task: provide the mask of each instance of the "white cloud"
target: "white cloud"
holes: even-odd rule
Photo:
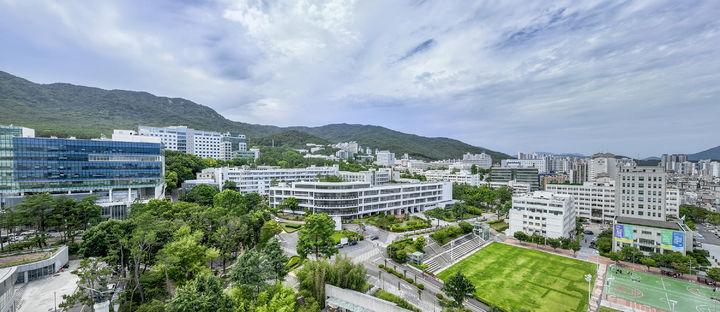
[[[42,81],[51,79],[111,88],[145,90],[163,95],[184,97],[212,107],[232,119],[246,122],[282,125],[317,125],[339,122],[375,124],[422,135],[454,137],[475,144],[510,152],[525,150],[593,152],[603,150],[635,155],[665,152],[690,152],[720,144],[711,134],[718,132],[720,62],[720,21],[720,3],[657,1],[625,2],[574,2],[358,1],[299,1],[145,2],[7,1],[0,1],[0,38],[11,41],[5,56],[0,56],[0,66],[15,74],[28,73],[27,78]],[[41,69],[31,60],[46,56]],[[79,70],[69,73],[66,69],[70,65]],[[7,27],[24,23],[27,27]],[[97,71],[98,63],[107,67]]]

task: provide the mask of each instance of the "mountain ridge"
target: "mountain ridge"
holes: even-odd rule
[[[97,137],[101,134],[111,135],[113,129],[136,129],[138,125],[157,126],[182,125],[197,129],[223,132],[227,131],[246,134],[251,142],[263,142],[262,137],[289,131],[298,131],[333,142],[356,141],[361,145],[395,152],[398,157],[405,153],[418,158],[433,160],[461,157],[464,152],[477,153],[485,151],[496,160],[511,158],[507,154],[468,144],[451,138],[427,137],[405,133],[379,126],[338,123],[315,127],[300,126],[286,127],[245,123],[229,120],[211,108],[183,98],[158,96],[145,91],[108,90],[100,88],[63,83],[39,84],[0,70],[0,124],[13,124],[36,129],[38,136],[51,136],[89,138]],[[284,137],[289,144],[294,144],[310,137],[291,132]]]

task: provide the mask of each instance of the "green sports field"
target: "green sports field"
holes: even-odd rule
[[[674,311],[695,311],[699,312],[720,311],[720,302],[714,302],[711,298],[714,290],[710,287],[688,283],[674,278],[664,277],[644,272],[632,271],[632,275],[628,274],[629,270],[621,267],[623,274],[616,273],[617,266],[610,266],[607,273],[604,294],[606,294],[668,311],[672,311],[672,301],[676,301]]]
[[[584,278],[584,274],[592,274],[594,283],[596,264],[534,250],[498,243],[492,243],[438,274],[439,278],[446,280],[452,275],[460,271],[471,279],[476,287],[475,295],[483,301],[509,311],[524,309],[534,311],[574,311],[583,312],[587,310],[588,304],[588,283]]]

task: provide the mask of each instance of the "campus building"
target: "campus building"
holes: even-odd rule
[[[645,253],[654,252],[677,251],[684,254],[692,249],[692,232],[678,218],[680,196],[678,190],[666,188],[667,175],[663,167],[638,166],[632,167],[620,167],[616,184],[615,208],[617,216],[614,226],[613,235],[613,250],[618,251],[624,246],[634,246]]]
[[[428,181],[445,181],[449,182],[467,184],[477,186],[480,182],[480,174],[471,174],[470,172],[461,170],[448,170],[428,170],[423,173]]]
[[[492,165],[492,157],[484,152],[480,154],[470,154],[469,152],[463,155],[462,163],[472,165],[476,165],[477,168],[489,169]]]
[[[320,167],[313,166],[305,168],[286,168],[259,166],[258,168],[240,167],[231,167],[209,168],[204,169],[196,175],[198,180],[211,180],[221,187],[228,180],[236,183],[239,192],[244,194],[251,193],[268,194],[271,185],[286,182],[309,181],[314,181],[321,177],[329,175],[338,175],[339,167],[335,164],[334,166]]]
[[[15,282],[17,278],[17,267],[10,267],[8,268],[0,268],[0,312],[15,312],[17,308],[15,302]]]
[[[537,191],[539,188],[539,182],[538,169],[534,168],[510,168],[500,167],[498,168],[492,168],[491,173],[491,180],[494,182],[502,182],[506,183],[510,181],[514,181],[522,183],[526,183],[530,185],[531,191]]]
[[[594,223],[612,224],[615,217],[615,181],[606,178],[591,182],[586,182],[582,184],[546,184],[546,191],[561,195],[568,195],[573,197],[577,217],[581,217]]]
[[[343,180],[347,182],[367,182],[374,186],[383,184],[388,183],[392,180],[393,172],[392,168],[380,168],[376,170],[374,167],[366,171],[355,172],[345,171],[339,171],[338,176]]]
[[[97,196],[96,203],[103,208],[103,217],[123,218],[130,204],[164,197],[164,155],[161,143],[135,142],[128,142],[109,140],[90,140],[43,138],[35,138],[32,129],[9,126],[0,126],[0,208],[21,203],[26,194],[46,192],[54,196],[65,196],[76,199],[92,196]]]
[[[538,173],[546,173],[547,169],[546,159],[505,159],[501,161],[501,167],[506,168],[533,168],[537,169]],[[492,169],[495,170],[495,168]]]
[[[254,155],[250,155],[246,153],[247,149],[246,136],[242,134],[238,134],[229,132],[221,134],[220,153],[220,160],[230,160],[234,158],[255,158]]]
[[[296,182],[291,184],[283,184],[270,188],[269,201],[270,208],[279,208],[282,201],[290,197],[296,198],[301,212],[308,209],[315,213],[325,213],[333,217],[338,217],[344,219],[355,219],[379,213],[402,214],[420,212],[437,207],[440,204],[452,202],[452,184],[447,182],[404,183],[398,184],[393,183],[373,186],[366,182],[342,182],[338,183],[326,182]]]
[[[247,154],[243,154],[247,148],[244,135],[227,133],[223,134],[218,132],[197,130],[183,126],[158,127],[138,126],[138,135],[142,136],[159,137],[165,149],[183,152],[205,158],[221,159],[228,160],[234,157],[233,153],[240,152],[239,155],[248,156]]]
[[[377,151],[376,154],[376,159],[375,164],[386,167],[391,167],[395,165],[395,154],[391,152],[387,151]]]
[[[508,234],[512,235],[516,232],[523,232],[528,235],[535,233],[550,238],[570,237],[575,228],[576,214],[572,197],[568,195],[560,195],[545,191],[534,191],[536,192],[513,196],[512,201],[512,207],[509,213],[509,227]]]

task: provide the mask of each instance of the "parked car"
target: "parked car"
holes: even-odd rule
[[[351,246],[357,245],[359,243],[356,241],[350,241],[349,244]]]
[[[379,238],[379,236],[374,236],[370,239],[373,240],[378,240]]]
[[[593,232],[589,230],[587,230],[583,231],[584,234],[589,235],[594,235],[594,232]]]
[[[343,248],[344,245],[342,244],[336,244],[336,248]]]

